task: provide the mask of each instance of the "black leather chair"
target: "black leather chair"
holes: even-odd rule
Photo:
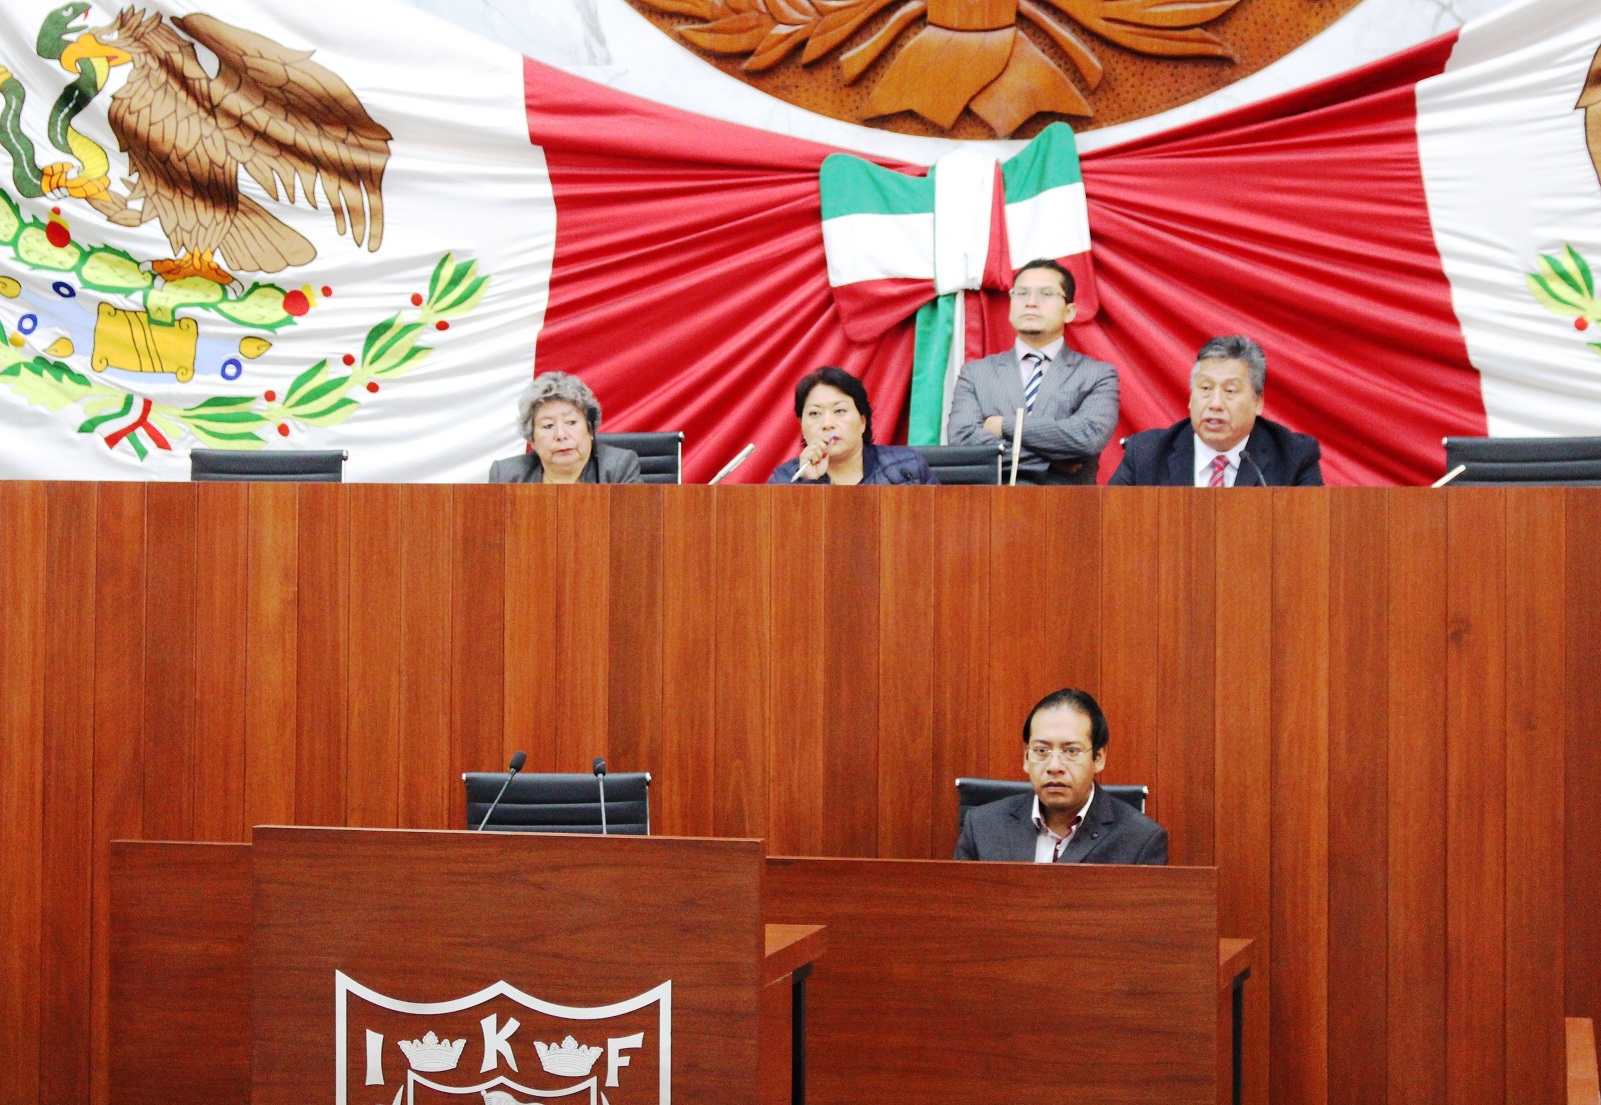
[[[613,433],[597,433],[595,437],[597,442],[633,451],[639,456],[643,483],[677,484],[682,482],[682,446],[684,435],[681,431],[665,432]]]
[[[962,777],[955,780],[958,793],[958,833],[963,828],[969,810],[999,800],[1033,791],[1032,783],[1025,780],[1006,780]],[[1146,785],[1101,784],[1101,789],[1112,797],[1124,802],[1143,814],[1149,789]]]
[[[1447,474],[1463,464],[1467,470],[1449,482],[1450,486],[1537,485],[1578,486],[1601,485],[1601,437],[1494,438],[1448,437],[1444,439]]]
[[[270,451],[216,450],[195,448],[190,453],[192,481],[342,482],[343,466],[349,454],[341,450],[292,451]]]
[[[929,465],[941,485],[979,485],[998,486],[1003,483],[1003,462],[1005,450],[1001,444],[968,446],[918,446],[914,447]]]
[[[516,775],[485,828],[500,831],[600,834],[601,830],[601,807],[597,777],[584,773],[524,773]],[[607,833],[618,835],[650,835],[649,793],[650,773],[609,773],[605,778]],[[462,775],[466,793],[466,827],[476,830],[508,777],[506,772],[469,772]]]

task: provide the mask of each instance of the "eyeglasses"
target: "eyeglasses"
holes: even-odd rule
[[[1036,297],[1042,302],[1049,302],[1066,298],[1060,288],[1048,287],[1035,288],[1013,287],[1009,293],[1011,299],[1015,301],[1025,301],[1032,297]]]
[[[1082,747],[1057,748],[1041,744],[1031,744],[1027,750],[1027,757],[1031,762],[1043,764],[1049,762],[1053,757],[1060,756],[1065,763],[1076,764],[1083,762],[1090,754],[1090,750]]]

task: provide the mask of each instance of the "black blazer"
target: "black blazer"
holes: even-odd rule
[[[1056,862],[1069,863],[1134,864],[1166,865],[1167,861],[1167,833],[1160,825],[1097,786],[1087,819]],[[1031,816],[1035,795],[1030,792],[977,807],[969,811],[953,857],[958,860],[976,860],[1033,862],[1038,835]]]
[[[1322,486],[1319,443],[1313,436],[1297,433],[1264,417],[1258,417],[1248,438],[1234,486]],[[1191,422],[1187,418],[1167,428],[1144,431],[1130,436],[1125,443],[1124,457],[1108,485],[1169,486],[1194,486],[1195,438]]]

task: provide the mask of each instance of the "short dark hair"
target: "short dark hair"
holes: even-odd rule
[[[1036,269],[1054,272],[1060,276],[1066,303],[1072,304],[1075,300],[1076,292],[1076,280],[1068,270],[1055,260],[1042,258],[1029,261],[1013,274],[1014,283],[1027,271]]]
[[[1202,361],[1214,359],[1239,361],[1247,367],[1249,380],[1256,396],[1260,397],[1264,394],[1267,371],[1266,353],[1258,342],[1248,337],[1240,335],[1213,337],[1205,343],[1197,354],[1195,365],[1192,369],[1192,383]]]
[[[824,366],[803,377],[796,387],[795,398],[795,412],[798,419],[802,416],[807,399],[814,388],[820,385],[827,385],[849,396],[865,421],[863,444],[873,444],[872,429],[872,410],[867,391],[861,380],[841,368],[833,366]]]
[[[1034,716],[1041,711],[1069,707],[1084,716],[1090,721],[1091,729],[1092,755],[1100,753],[1107,745],[1109,738],[1109,728],[1103,712],[1092,695],[1085,691],[1073,688],[1064,688],[1046,695],[1031,710],[1022,727],[1022,739],[1026,747],[1031,741],[1031,729]]]

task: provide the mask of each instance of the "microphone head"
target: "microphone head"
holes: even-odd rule
[[[510,760],[509,766],[510,772],[515,773],[520,771],[524,767],[527,757],[525,751],[519,750],[514,753]]]
[[[606,760],[602,757],[596,757],[593,762],[592,768],[593,772],[596,776],[603,776],[607,774],[607,767]]]

